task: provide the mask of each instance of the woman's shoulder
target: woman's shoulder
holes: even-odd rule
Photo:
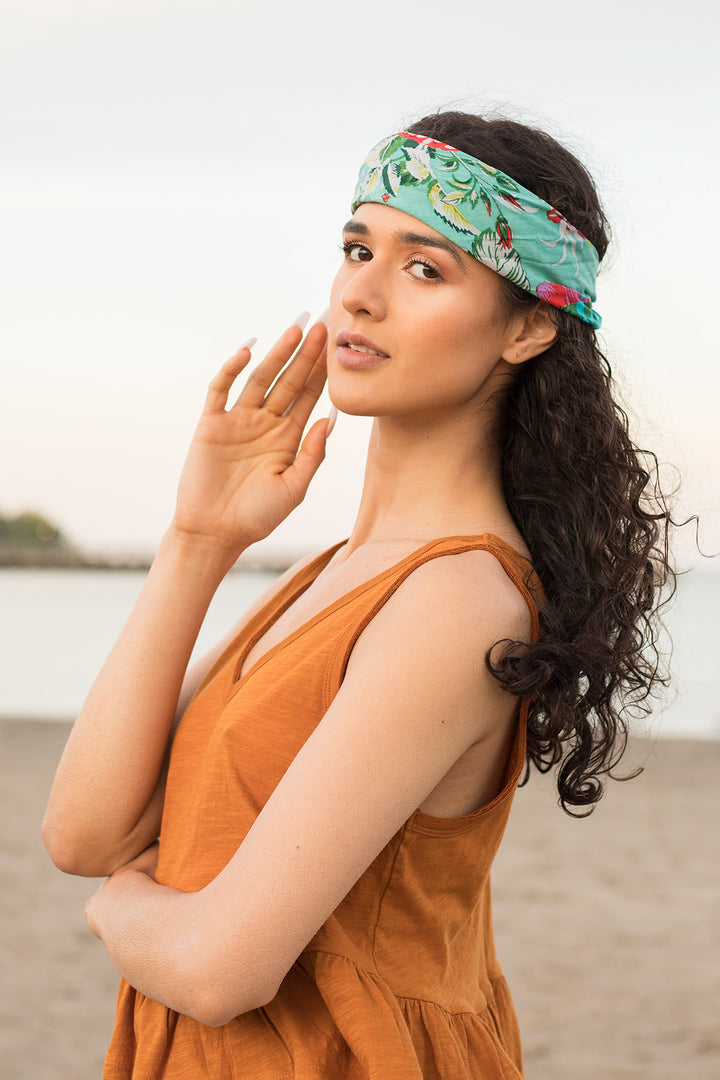
[[[531,627],[531,609],[527,597],[518,586],[518,581],[532,571],[528,562],[506,543],[493,537],[482,537],[478,544],[446,555],[441,549],[435,556],[422,561],[403,583],[397,594],[398,616],[412,618],[412,612],[426,611],[432,614],[433,621],[443,623],[455,637],[466,620],[474,627],[473,636],[492,636],[494,641],[500,636],[519,638],[529,635]]]
[[[500,640],[532,641],[533,632],[530,606],[491,550],[469,548],[447,557],[426,558],[409,573],[366,625],[353,647],[339,699],[345,699],[350,710],[368,708],[374,716],[386,698],[393,703],[387,722],[404,729],[411,723],[417,747],[432,743],[439,724],[455,756],[448,763],[448,768],[475,743],[510,731],[517,706],[487,669],[484,658]]]
[[[496,642],[503,639],[531,641],[533,634],[533,614],[531,603],[508,573],[520,557],[506,561],[487,547],[467,547],[446,556],[445,547],[425,552],[417,565],[397,584],[361,635],[354,649],[353,661],[358,664],[366,653],[377,664],[383,656],[391,663],[410,651],[441,672],[458,675],[478,667],[478,656],[484,657]]]

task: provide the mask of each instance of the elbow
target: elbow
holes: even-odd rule
[[[98,852],[90,841],[84,837],[76,836],[72,831],[59,826],[46,816],[42,825],[41,836],[46,851],[54,865],[61,871],[69,875],[85,877],[108,877],[123,864],[123,860],[110,857],[107,852]]]
[[[274,993],[262,994],[245,993],[228,997],[224,995],[211,994],[198,1001],[190,1014],[193,1019],[206,1026],[216,1028],[221,1027],[235,1019],[242,1014],[265,1006],[274,998]]]
[[[42,828],[42,839],[46,851],[56,868],[69,875],[93,877],[102,875],[94,873],[94,868],[90,867],[86,856],[80,847],[72,842],[63,832],[44,822]]]
[[[265,937],[254,931],[252,917],[235,912],[241,925],[229,926],[218,915],[212,885],[187,897],[187,903],[192,912],[174,957],[178,988],[183,987],[186,1005],[177,1009],[208,1027],[221,1027],[243,1014],[268,1005],[275,997],[294,959],[285,966],[285,957],[281,955],[274,959]]]
[[[54,865],[60,870],[69,874],[78,874],[78,868],[79,864],[78,853],[73,844],[68,842],[68,838],[62,829],[57,827],[46,815],[41,828],[42,841],[46,851]]]
[[[210,999],[206,1001],[199,1001],[189,1014],[191,1018],[205,1026],[213,1028],[219,1028],[235,1019],[240,1013],[223,1006],[222,1003]]]
[[[258,977],[254,978],[231,977],[229,972],[216,973],[202,978],[197,978],[193,984],[192,999],[188,1013],[191,1017],[206,1026],[215,1028],[223,1026],[244,1013],[266,1006],[276,995],[280,985]]]

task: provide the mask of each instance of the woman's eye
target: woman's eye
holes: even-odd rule
[[[430,264],[420,260],[413,260],[409,266],[410,273],[417,278],[425,281],[438,280],[440,276],[439,272]]]
[[[372,257],[372,253],[363,245],[356,242],[354,243],[348,242],[343,245],[343,250],[347,259],[353,262],[362,262],[369,261]]]

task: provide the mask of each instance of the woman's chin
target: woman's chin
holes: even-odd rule
[[[328,393],[331,403],[337,408],[338,412],[354,416],[373,416],[378,415],[378,407],[380,403],[377,399],[378,395],[369,393],[358,386],[351,386],[343,385],[344,379],[328,379]]]
[[[346,401],[342,399],[336,400],[331,394],[330,399],[332,403],[340,413],[347,415],[361,417],[374,417],[378,415],[378,412],[369,407],[364,407],[361,403],[356,400]]]

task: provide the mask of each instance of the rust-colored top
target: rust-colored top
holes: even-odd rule
[[[220,1028],[211,1028],[148,999],[123,982],[120,989],[116,1025],[103,1076],[107,1080],[195,1080],[202,1076],[227,1080],[515,1080],[522,1075],[520,1043],[513,1006],[495,954],[491,921],[489,871],[504,831],[525,754],[526,706],[523,702],[501,792],[485,806],[460,818],[437,818],[416,810],[372,863],[290,969],[275,998],[266,1007],[244,1013]],[[496,557],[529,604],[535,637],[539,626],[529,564],[500,539],[487,535],[434,540],[333,603],[273,648],[238,680],[245,656],[272,623],[314,580],[338,548],[329,550],[299,572],[247,626],[214,665],[187,710],[174,740],[162,823],[158,881],[184,891],[197,891],[210,882],[231,858],[291,762],[327,710],[341,684],[351,650],[363,629],[408,575],[427,560],[475,549],[487,550]]]

